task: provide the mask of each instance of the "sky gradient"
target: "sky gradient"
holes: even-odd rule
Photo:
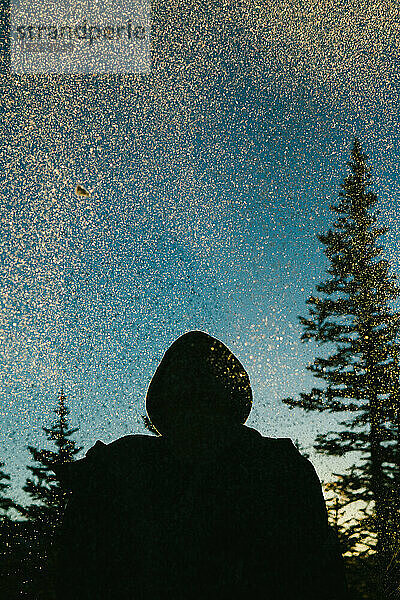
[[[331,1],[292,4],[285,0],[275,3],[262,1],[255,6],[249,2],[222,5],[212,2],[160,3],[152,9],[152,69],[148,75],[14,76],[7,70],[7,51],[3,57],[0,129],[1,230],[0,381],[0,458],[12,476],[16,498],[26,476],[27,444],[47,447],[41,427],[51,422],[59,391],[64,384],[72,425],[81,427],[75,438],[88,450],[98,438],[107,443],[125,434],[145,431],[141,420],[147,386],[164,351],[176,337],[191,329],[201,329],[222,340],[238,356],[249,373],[254,393],[254,407],[247,423],[266,435],[296,438],[309,452],[319,475],[326,480],[345,463],[316,456],[310,447],[316,434],[334,427],[336,417],[289,410],[280,399],[309,390],[314,381],[304,368],[316,356],[312,345],[301,344],[297,315],[307,316],[305,303],[328,265],[315,234],[326,231],[334,217],[328,207],[337,197],[355,134],[359,137],[373,165],[373,189],[378,195],[382,222],[391,229],[383,239],[394,272],[400,273],[397,206],[399,195],[399,9],[394,1],[352,3]],[[76,183],[92,192],[89,198],[75,196]]]

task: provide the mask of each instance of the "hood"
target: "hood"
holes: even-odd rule
[[[178,338],[166,351],[151,381],[146,398],[146,408],[149,419],[160,434],[169,433],[175,429],[177,424],[190,427],[197,423],[208,423],[212,420],[222,425],[229,424],[241,425],[246,421],[250,413],[252,402],[252,393],[249,378],[243,366],[235,355],[219,340],[201,331],[191,331]]]

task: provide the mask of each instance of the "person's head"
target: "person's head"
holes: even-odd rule
[[[151,381],[146,398],[146,406],[148,417],[159,433],[164,434],[183,429],[205,426],[212,421],[222,423],[243,424],[249,416],[252,403],[252,393],[249,378],[242,364],[222,342],[200,331],[193,331],[180,336],[166,351]]]

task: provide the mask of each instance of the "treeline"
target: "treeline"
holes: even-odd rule
[[[387,228],[379,224],[379,212],[374,210],[378,196],[369,190],[371,173],[359,141],[355,139],[338,202],[330,207],[337,217],[328,232],[318,236],[329,263],[325,275],[307,301],[309,318],[299,317],[303,330],[301,341],[314,341],[316,347],[326,348],[325,356],[319,356],[307,367],[323,385],[301,394],[299,399],[287,398],[283,400],[290,408],[338,414],[337,430],[319,434],[314,442],[316,451],[332,457],[354,456],[354,463],[346,472],[337,474],[325,486],[330,523],[338,535],[346,561],[351,600],[395,600],[400,598],[400,452],[399,334],[400,316],[390,305],[400,294],[395,275],[390,273],[388,261],[382,257],[384,248],[378,244],[378,238],[387,232]],[[62,390],[56,410],[56,418],[49,428],[43,428],[55,450],[38,450],[28,445],[33,461],[24,489],[32,501],[26,508],[7,497],[10,481],[4,464],[0,463],[1,566],[0,571],[0,598],[54,599],[54,540],[69,494],[58,482],[50,466],[73,461],[81,450],[71,438],[77,430],[69,428],[67,417],[69,413]],[[23,520],[9,517],[17,512]],[[145,420],[146,427],[152,432],[151,423]]]

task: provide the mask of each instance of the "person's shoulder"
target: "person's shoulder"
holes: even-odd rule
[[[248,438],[252,440],[254,446],[262,447],[269,452],[294,459],[303,458],[293,442],[290,438],[282,437],[279,438],[264,436],[258,431],[246,425],[244,429]]]
[[[269,448],[273,449],[276,454],[289,463],[294,464],[298,468],[313,469],[312,462],[302,454],[294,443],[292,439],[283,437],[281,438],[263,438],[266,444]]]
[[[117,459],[127,459],[131,461],[138,461],[156,456],[162,445],[162,440],[161,436],[141,434],[132,434],[121,437],[107,445],[107,450],[101,450],[107,452],[107,454],[110,458]]]
[[[159,445],[157,436],[144,435],[140,434],[133,434],[122,437],[107,444],[99,440],[87,451],[85,457],[60,465],[55,465],[53,469],[61,483],[71,489],[79,487],[100,474],[104,475],[107,471],[118,470],[120,467],[128,462],[132,467],[135,463],[139,463],[146,459],[151,459]]]
[[[86,459],[116,471],[122,471],[125,467],[130,469],[134,468],[136,471],[146,465],[156,462],[161,452],[162,442],[161,436],[157,436],[141,434],[130,434],[117,439],[106,445],[98,441],[86,454]]]
[[[272,448],[283,455],[287,456],[288,458],[292,458],[296,459],[298,458],[302,458],[302,456],[292,440],[290,438],[282,437],[280,438],[264,437],[265,443],[268,447]]]
[[[117,439],[108,444],[99,441],[87,452],[86,457],[90,456],[101,455],[105,453],[116,453],[131,450],[141,452],[151,451],[159,446],[160,437],[158,436],[142,434],[130,434]]]
[[[309,459],[302,454],[290,438],[263,438],[268,440],[267,444],[274,450],[276,461],[280,469],[295,480],[301,481],[305,484],[320,488],[320,481],[313,464]]]
[[[279,437],[279,438],[264,436],[256,430],[247,427],[249,439],[251,438],[253,453],[264,461],[274,464],[277,468],[288,472],[292,471],[299,475],[305,472],[313,471],[314,469],[310,461],[302,455],[292,440],[286,437]]]

